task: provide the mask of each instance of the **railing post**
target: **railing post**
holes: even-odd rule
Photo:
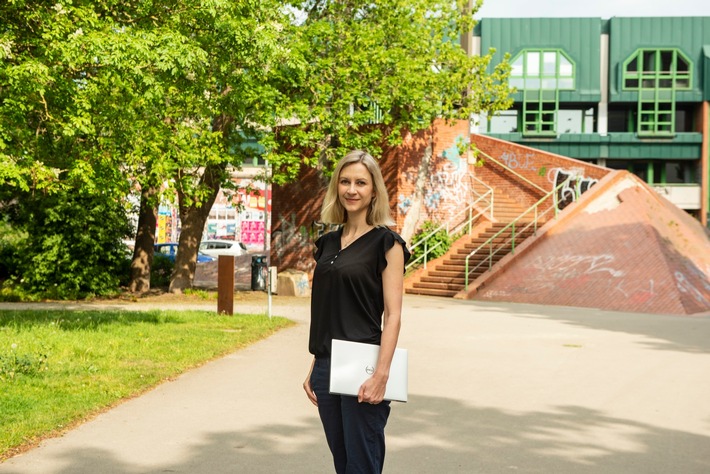
[[[469,271],[468,273],[469,266],[469,261],[470,255],[466,257],[465,264],[465,291],[469,291],[468,290]]]
[[[515,251],[515,222],[513,222],[512,225],[511,241],[512,245],[511,252],[513,255]]]
[[[424,269],[427,269],[427,265],[428,249],[428,242],[426,239],[424,242]]]

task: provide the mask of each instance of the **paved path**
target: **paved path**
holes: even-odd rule
[[[388,428],[387,473],[710,473],[710,317],[685,317],[605,312],[587,309],[473,302],[406,295],[401,346],[410,349],[410,403],[395,404]],[[300,389],[311,359],[306,352],[308,305],[274,306],[274,313],[290,317],[300,323],[252,346],[186,374],[116,408],[60,437],[43,442],[38,448],[0,464],[0,473],[30,474],[79,473],[330,473],[331,463],[316,413]],[[264,305],[248,308],[263,313]]]

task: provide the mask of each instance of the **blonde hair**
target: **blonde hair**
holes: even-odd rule
[[[343,168],[354,163],[362,163],[369,171],[373,180],[374,196],[367,213],[366,220],[369,225],[378,226],[390,226],[395,224],[391,214],[388,195],[380,167],[375,159],[365,151],[353,150],[344,156],[337,164],[329,183],[321,212],[321,222],[328,224],[344,224],[347,220],[347,214],[338,197],[338,186],[340,174]]]

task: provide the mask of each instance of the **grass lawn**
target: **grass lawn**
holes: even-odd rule
[[[261,339],[294,323],[284,318],[255,315],[218,316],[212,311],[152,311],[136,312],[116,310],[69,311],[65,310],[0,310],[0,461],[46,437],[60,432],[114,405],[123,399],[137,395],[156,385],[181,373]]]

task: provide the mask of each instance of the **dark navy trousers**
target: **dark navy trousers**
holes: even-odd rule
[[[357,397],[341,395],[329,394],[330,358],[316,358],[310,381],[311,386],[317,396],[319,413],[329,447],[333,456],[336,474],[377,474],[382,472],[385,458],[385,440],[384,431],[390,411],[390,401],[384,401],[379,404],[358,403]]]

